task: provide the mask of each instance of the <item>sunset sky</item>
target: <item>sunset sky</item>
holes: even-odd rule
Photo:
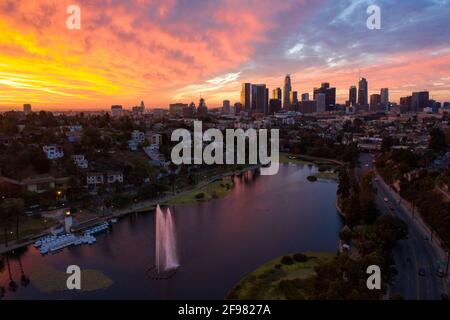
[[[375,93],[382,87],[389,87],[392,101],[417,90],[429,90],[433,99],[440,101],[450,101],[450,0],[303,0],[282,1],[248,0],[69,0],[0,0],[0,111],[18,108],[24,103],[31,103],[34,109],[63,110],[107,109],[113,104],[121,104],[126,108],[139,104],[143,99],[147,107],[167,107],[169,103],[196,101],[202,95],[210,107],[220,106],[223,99],[229,99],[233,103],[239,100],[240,83],[244,82],[265,83],[271,88],[281,87],[285,74],[291,74],[294,91],[310,92],[323,81],[337,87],[337,102],[344,102],[348,97],[348,87],[357,83],[359,70],[369,80],[369,93]],[[67,30],[66,25],[66,9],[71,3],[81,7],[81,30]],[[381,30],[370,30],[366,28],[367,8],[371,3],[381,7]]]

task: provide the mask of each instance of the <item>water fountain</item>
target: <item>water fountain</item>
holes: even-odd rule
[[[168,208],[165,213],[157,204],[156,213],[155,244],[155,266],[149,269],[149,275],[154,279],[166,279],[171,277],[175,274],[176,270],[179,266],[179,264],[176,246],[175,232],[172,212]]]

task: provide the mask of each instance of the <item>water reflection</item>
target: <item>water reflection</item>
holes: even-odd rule
[[[98,236],[96,245],[68,248],[56,254],[50,254],[43,257],[32,247],[5,258],[4,266],[0,273],[0,285],[6,289],[4,298],[14,299],[177,299],[223,298],[229,289],[244,276],[266,261],[287,253],[306,251],[336,251],[340,222],[335,207],[336,183],[331,181],[308,182],[306,178],[317,171],[317,167],[282,165],[278,174],[274,176],[263,176],[250,172],[233,177],[235,186],[226,197],[214,201],[173,207],[173,214],[176,226],[178,251],[181,267],[172,279],[165,281],[153,281],[145,272],[154,264],[155,250],[155,238],[154,213],[132,215],[122,219],[107,233]],[[99,270],[114,281],[107,289],[88,292],[65,291],[46,293],[40,291],[33,283],[33,279],[39,271],[50,267],[64,273],[69,264],[77,264],[83,269]],[[8,290],[11,277],[16,284],[16,291]],[[30,280],[22,284],[22,275]]]

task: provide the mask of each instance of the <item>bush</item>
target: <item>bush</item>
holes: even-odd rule
[[[294,261],[290,256],[283,256],[281,260],[281,263],[285,265],[291,265],[295,262]]]
[[[196,194],[195,198],[198,200],[204,199],[205,198],[205,194],[202,192],[197,194]]]
[[[295,261],[300,262],[304,262],[308,261],[308,256],[305,256],[307,255],[301,253],[297,253],[296,255],[295,253],[293,257]]]

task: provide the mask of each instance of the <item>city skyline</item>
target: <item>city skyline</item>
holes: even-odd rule
[[[148,108],[167,107],[171,103],[197,101],[201,95],[211,107],[220,107],[223,100],[240,101],[241,84],[246,82],[264,84],[270,89],[283,88],[285,74],[291,74],[291,90],[312,95],[314,88],[326,81],[336,88],[336,102],[342,104],[347,100],[350,86],[358,86],[359,75],[369,81],[368,96],[388,87],[390,100],[396,102],[416,91],[430,91],[430,98],[442,102],[450,100],[450,52],[449,41],[450,27],[446,21],[450,12],[449,1],[419,0],[393,6],[391,1],[318,1],[314,3],[295,1],[284,3],[223,1],[212,5],[199,1],[162,1],[158,3],[147,1],[131,1],[127,3],[78,1],[82,19],[81,30],[68,30],[65,26],[69,1],[42,0],[33,3],[27,2],[7,1],[0,4],[0,47],[0,110],[21,109],[23,104],[30,103],[37,109],[58,110],[85,110],[109,109],[111,105],[120,104],[129,109],[143,99]],[[382,18],[381,30],[366,29],[367,6],[374,3],[380,6]]]

